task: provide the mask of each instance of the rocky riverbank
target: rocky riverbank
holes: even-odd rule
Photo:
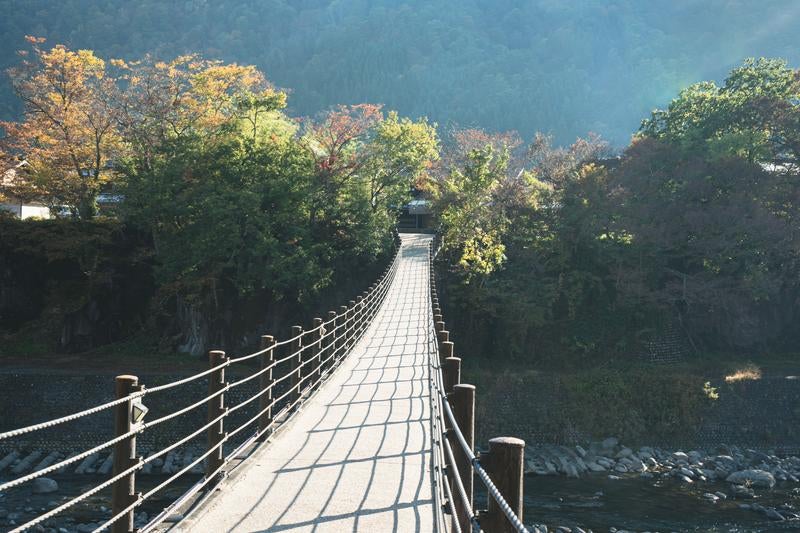
[[[800,483],[800,457],[792,456],[780,457],[774,454],[731,446],[722,446],[712,451],[700,450],[666,450],[654,447],[642,447],[635,449],[621,444],[614,437],[573,447],[552,445],[530,446],[526,449],[526,473],[533,476],[561,476],[578,479],[585,478],[604,478],[611,482],[623,479],[636,479],[661,487],[671,484],[690,487],[708,506],[726,502],[726,508],[735,502],[736,509],[756,513],[765,520],[800,528],[800,486],[791,487]],[[777,484],[786,489],[791,497],[776,506],[758,502],[772,493]],[[579,533],[589,531],[581,528],[556,525],[555,530],[564,533]],[[545,532],[554,530],[554,525],[534,524],[532,531]],[[628,530],[612,527],[610,531],[620,533]],[[598,506],[603,492],[597,492]]]
[[[7,531],[46,513],[107,479],[113,466],[113,453],[97,453],[0,494],[0,531]],[[111,516],[108,494],[101,492],[31,529],[49,533],[81,533],[94,530]],[[0,483],[44,469],[68,457],[74,457],[76,453],[49,452],[39,449],[19,449],[0,455]],[[192,463],[200,452],[193,448],[184,448],[172,452],[145,465],[137,476],[140,489],[153,486]],[[147,510],[139,510],[135,515],[137,527],[145,525],[149,519],[148,512],[153,513],[180,495],[185,486],[201,475],[203,466],[201,462],[180,479],[175,487],[168,488],[161,495],[164,501],[158,503],[148,502]]]

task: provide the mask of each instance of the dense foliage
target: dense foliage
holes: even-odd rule
[[[800,75],[778,60],[747,61],[732,72],[721,87],[706,82],[685,89],[666,109],[655,112],[620,158],[607,158],[605,146],[596,139],[580,140],[569,148],[553,148],[547,139],[539,136],[521,158],[521,171],[512,164],[507,140],[498,137],[481,149],[462,148],[462,156],[442,159],[455,162],[433,185],[444,233],[444,262],[452,285],[447,293],[452,313],[460,323],[452,327],[468,338],[464,348],[505,356],[550,360],[569,356],[593,359],[641,353],[643,341],[675,328],[694,350],[738,350],[771,347],[790,348],[796,339],[800,238],[796,230],[800,206],[800,143]]]
[[[746,56],[779,56],[797,63],[798,6],[793,0],[765,0],[757,3],[728,0],[637,1],[633,0],[516,1],[512,0],[359,0],[344,2],[328,0],[189,0],[171,3],[159,0],[2,0],[0,69],[17,63],[13,51],[26,35],[39,35],[74,48],[94,49],[101,56],[131,60],[151,52],[163,58],[198,52],[208,57],[258,66],[276,85],[293,89],[291,105],[297,115],[313,115],[336,104],[377,101],[412,117],[427,116],[441,124],[453,123],[490,130],[517,130],[528,138],[537,130],[552,132],[560,145],[593,130],[620,147],[627,144],[641,117],[686,85],[700,79],[717,79]],[[5,80],[0,91],[0,116],[11,119],[20,108]]]
[[[126,225],[146,234],[154,247],[156,280],[159,290],[154,300],[157,328],[181,350],[198,354],[212,342],[222,346],[244,337],[256,338],[243,315],[256,320],[288,313],[287,306],[302,305],[337,280],[357,282],[357,274],[367,275],[389,250],[397,211],[439,155],[436,128],[424,119],[414,121],[371,104],[340,106],[311,119],[296,120],[285,113],[287,94],[271,85],[255,67],[205,60],[193,54],[165,62],[148,57],[134,61],[105,61],[88,50],[74,51],[62,45],[47,47],[40,38],[31,38],[23,63],[10,72],[14,88],[24,103],[22,120],[2,123],[6,134],[0,145],[0,162],[14,169],[13,179],[4,181],[0,193],[69,209],[75,219],[88,222],[98,217],[97,198],[103,190],[114,194],[117,215]]]

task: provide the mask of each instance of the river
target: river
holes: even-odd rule
[[[726,499],[714,503],[704,498],[702,494],[720,491],[729,495],[730,485],[723,483],[703,483],[685,484],[671,478],[645,479],[635,475],[614,480],[603,474],[593,474],[577,479],[555,476],[525,476],[525,524],[546,524],[551,531],[558,526],[577,527],[605,533],[611,528],[638,532],[649,531],[672,532],[670,531],[745,533],[800,530],[800,521],[771,522],[762,514],[750,509],[741,509],[738,505],[757,503],[766,507],[779,507],[784,504],[800,508],[800,494],[791,483],[780,483],[773,489],[756,489],[756,498],[744,500]]]

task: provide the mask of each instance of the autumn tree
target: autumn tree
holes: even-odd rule
[[[130,144],[137,163],[147,169],[152,167],[154,157],[176,140],[193,135],[209,143],[228,133],[241,121],[247,121],[250,139],[255,141],[265,114],[285,107],[287,94],[274,88],[255,67],[206,60],[194,55],[187,55],[168,62],[154,60],[150,57],[133,62],[113,61],[120,81],[124,86],[118,101],[120,124],[126,140]]]
[[[438,155],[438,141],[435,128],[423,119],[415,122],[391,112],[385,117],[380,105],[360,104],[351,106],[340,106],[323,115],[318,121],[306,120],[301,142],[314,160],[314,179],[309,193],[311,200],[309,219],[320,239],[348,240],[354,250],[379,250],[384,246],[400,206],[409,198],[411,188],[421,178]],[[356,229],[346,237],[342,230],[346,226]]]
[[[113,79],[107,76],[106,63],[88,50],[72,51],[61,45],[48,49],[42,47],[43,39],[30,37],[31,50],[23,53],[23,63],[9,71],[15,91],[24,103],[24,119],[20,122],[5,122],[1,124],[6,133],[4,145],[7,152],[24,157],[28,164],[27,173],[20,173],[13,192],[21,197],[40,197],[52,204],[63,203],[72,207],[81,218],[92,218],[96,213],[96,198],[104,184],[112,179],[110,164],[124,150],[117,126],[118,111],[114,104],[117,89]]]

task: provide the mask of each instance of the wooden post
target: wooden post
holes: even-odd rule
[[[292,392],[289,396],[290,405],[294,405],[296,409],[300,394],[300,389],[302,354],[300,351],[302,347],[303,327],[298,325],[291,327],[290,338],[295,339],[289,345],[289,354],[297,354],[290,359],[292,376],[290,379],[291,382]]]
[[[441,323],[441,327],[443,330],[444,326],[443,317],[440,310],[436,308],[434,308],[434,317],[435,329],[438,333],[440,325]]]
[[[336,365],[342,357],[345,350],[345,333],[347,325],[347,306],[340,306],[339,313],[336,320],[337,332],[335,341],[336,343],[336,357],[333,359],[332,364]]]
[[[208,450],[215,450],[207,457],[206,468],[206,475],[209,479],[215,476],[218,480],[222,473],[217,471],[224,463],[224,416],[207,429],[208,443]],[[213,350],[209,352],[209,366],[217,369],[209,375],[208,396],[218,393],[225,387],[225,372],[223,364],[228,360],[224,351]],[[209,423],[223,415],[225,411],[224,393],[220,393],[208,402],[207,414]]]
[[[368,300],[369,292],[365,291],[362,294],[363,297],[362,304],[364,308],[361,315],[361,319],[362,323],[361,330],[362,335],[365,330],[366,330],[368,323],[370,319],[368,307]]]
[[[451,341],[445,341],[440,344],[440,364],[444,367],[445,363],[448,358],[454,357],[454,343]]]
[[[445,326],[445,325],[444,321],[440,320],[435,322],[435,328],[437,332],[440,332],[444,330]]]
[[[475,400],[475,386],[467,384],[456,384],[453,389],[453,394],[449,397],[454,417],[469,448],[474,453]],[[451,445],[460,477],[471,507],[473,508],[474,481],[473,466],[457,439],[452,439]],[[461,499],[456,497],[456,515],[459,522],[461,531],[465,532],[472,531],[470,519]]]
[[[461,371],[461,358],[450,356],[445,358],[444,357],[443,375],[445,394],[450,395],[453,391],[455,386],[460,383]],[[449,343],[452,351],[452,343]]]
[[[449,331],[445,330],[440,330],[437,335],[440,353],[442,362],[447,357],[452,356],[452,353],[448,355],[444,355],[444,352],[447,348],[444,347],[444,343],[449,342]]]
[[[335,311],[329,311],[327,317],[329,324],[327,327],[328,329],[325,334],[328,335],[323,342],[323,347],[325,350],[322,356],[322,359],[327,361],[324,368],[325,374],[333,365],[333,356],[335,349],[335,342],[336,334],[334,330],[337,323],[337,315]]]
[[[525,444],[523,440],[511,437],[500,437],[489,440],[488,463],[485,467],[498,490],[519,519],[523,521],[523,485],[524,463],[524,450]],[[488,501],[487,512],[481,520],[481,529],[495,533],[512,533],[516,531],[497,504],[493,497],[489,493],[487,497]]]
[[[362,296],[358,296],[356,299],[355,327],[354,330],[354,344],[360,336],[363,327],[364,321],[365,308],[365,304],[364,300]]]
[[[357,310],[356,307],[356,303],[354,300],[350,300],[348,306],[348,311],[349,321],[348,326],[345,330],[349,330],[347,341],[347,351],[350,351],[355,343],[355,334],[356,314]]]
[[[320,349],[321,351],[322,337],[323,335],[322,328],[323,319],[319,318],[313,318],[313,325],[315,332],[312,341],[314,344],[310,351],[315,362],[311,364],[314,374],[311,385],[315,390],[319,385],[322,375],[321,362],[322,364]]]
[[[114,483],[112,487],[112,515],[117,515],[136,501],[135,473],[130,473]],[[136,439],[135,434],[115,444],[113,454],[113,474],[118,475],[136,464]],[[132,410],[133,402],[130,400],[115,406],[115,436],[120,436],[130,432],[133,428],[132,419]],[[130,375],[120,375],[115,378],[115,394],[117,399],[125,398],[141,390],[138,384],[138,377]],[[112,526],[112,533],[132,533],[134,529],[134,509],[116,520]]]
[[[273,369],[269,369],[260,375],[259,384],[261,394],[259,404],[259,411],[261,414],[259,418],[259,441],[264,441],[267,437],[267,429],[272,422],[272,408],[270,405],[273,400],[273,392],[272,387],[274,382],[273,375]],[[274,350],[272,347],[275,343],[274,337],[264,334],[261,338],[261,349],[266,351],[260,355],[260,365],[262,370],[271,366],[274,361]]]

